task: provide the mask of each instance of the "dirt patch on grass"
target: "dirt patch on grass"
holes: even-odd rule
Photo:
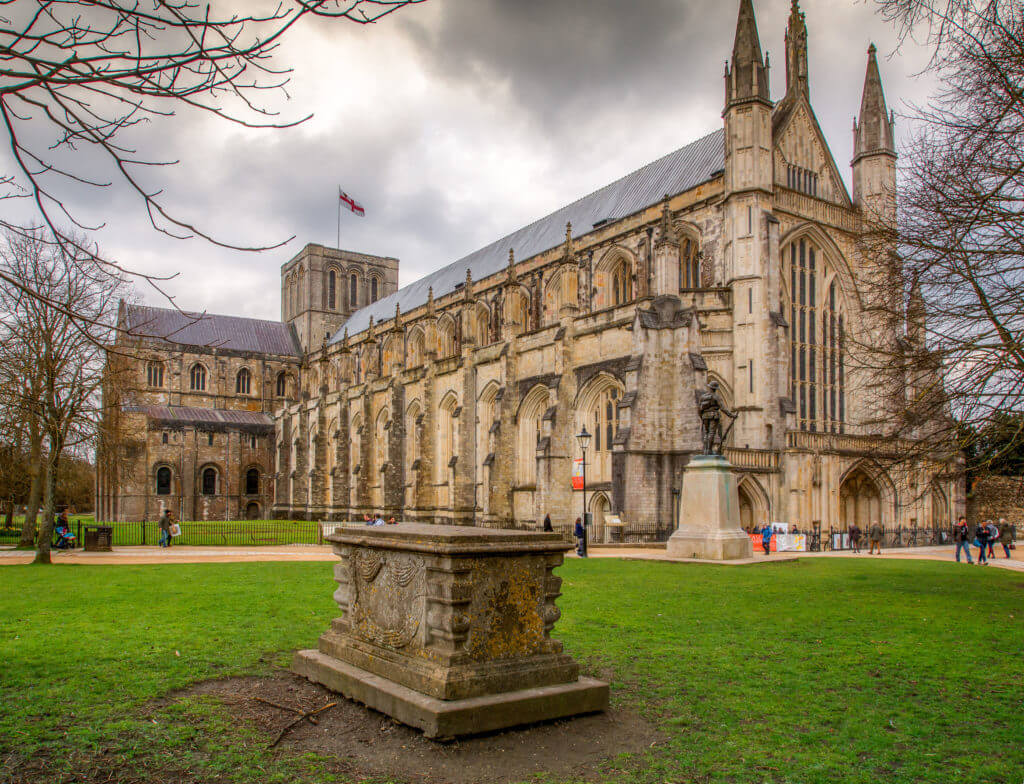
[[[663,736],[633,712],[621,710],[545,723],[443,743],[427,740],[421,733],[368,708],[287,672],[268,678],[246,678],[204,682],[174,696],[179,699],[191,695],[211,695],[220,699],[237,720],[256,727],[271,743],[299,714],[273,707],[263,700],[307,712],[336,701],[338,705],[318,715],[316,726],[304,720],[289,730],[276,747],[281,753],[313,752],[335,760],[337,770],[355,778],[382,777],[401,782],[463,784],[522,781],[539,772],[562,778],[587,779],[637,765],[639,761],[617,760],[619,754],[637,754],[653,748]]]

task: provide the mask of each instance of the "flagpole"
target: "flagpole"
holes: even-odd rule
[[[337,200],[337,208],[338,212],[337,217],[337,241],[336,248],[340,249],[340,235],[341,213],[341,193],[339,187],[339,192]]]

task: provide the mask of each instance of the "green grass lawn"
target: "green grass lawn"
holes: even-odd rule
[[[206,521],[181,521],[182,534],[174,540],[176,544],[193,546],[238,546],[304,544],[320,544],[321,540],[318,521],[266,520],[239,520],[233,521],[210,520]],[[126,522],[102,523],[112,528],[113,546],[157,545],[160,534],[157,520],[144,522]],[[15,528],[7,529],[0,528],[0,544],[16,544],[22,531],[20,519]],[[70,516],[70,529],[77,534],[80,526],[95,524],[93,515],[81,516]]]
[[[1018,784],[1024,779],[1024,575],[1006,571],[920,561],[810,559],[763,566],[732,568],[607,560],[570,561],[559,571],[565,581],[557,635],[590,673],[611,675],[614,705],[636,710],[665,733],[668,740],[634,762],[628,782],[974,782]],[[200,697],[154,705],[152,701],[195,681],[231,675],[265,673],[288,662],[291,649],[311,646],[334,614],[329,563],[247,563],[202,565],[0,567],[0,765],[11,754],[49,753],[57,766],[97,752],[156,771],[164,764],[195,772],[199,780],[333,782],[329,763],[314,757],[264,751],[266,740],[232,721],[221,703]]]

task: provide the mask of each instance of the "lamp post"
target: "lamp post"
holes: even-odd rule
[[[583,535],[581,545],[581,557],[588,558],[588,528],[590,522],[586,504],[586,453],[592,436],[586,429],[585,424],[581,431],[576,437],[580,446],[582,454],[582,469],[583,521]]]

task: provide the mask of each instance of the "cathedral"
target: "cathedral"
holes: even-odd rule
[[[697,396],[712,380],[735,417],[723,450],[738,475],[741,526],[788,521],[804,530],[870,523],[926,528],[947,524],[964,509],[964,490],[945,465],[920,463],[895,469],[885,458],[886,430],[908,392],[897,380],[879,394],[875,370],[855,358],[849,335],[887,351],[920,340],[912,319],[880,318],[863,283],[880,265],[859,240],[866,215],[893,215],[897,154],[874,47],[868,49],[862,100],[854,131],[851,195],[809,103],[808,28],[794,0],[785,35],[785,95],[774,102],[751,0],[741,0],[732,54],[726,70],[721,128],[400,289],[397,260],[309,244],[282,267],[281,323],[124,306],[129,335],[118,341],[138,360],[122,406],[125,442],[112,445],[125,458],[99,477],[99,515],[106,519],[151,519],[167,506],[184,519],[276,518],[350,520],[372,512],[400,520],[467,525],[537,527],[548,513],[560,527],[589,511],[598,537],[608,516],[663,539],[675,526],[686,463],[701,449]],[[592,434],[586,456],[586,497],[573,483],[574,461],[582,457],[577,433]]]

